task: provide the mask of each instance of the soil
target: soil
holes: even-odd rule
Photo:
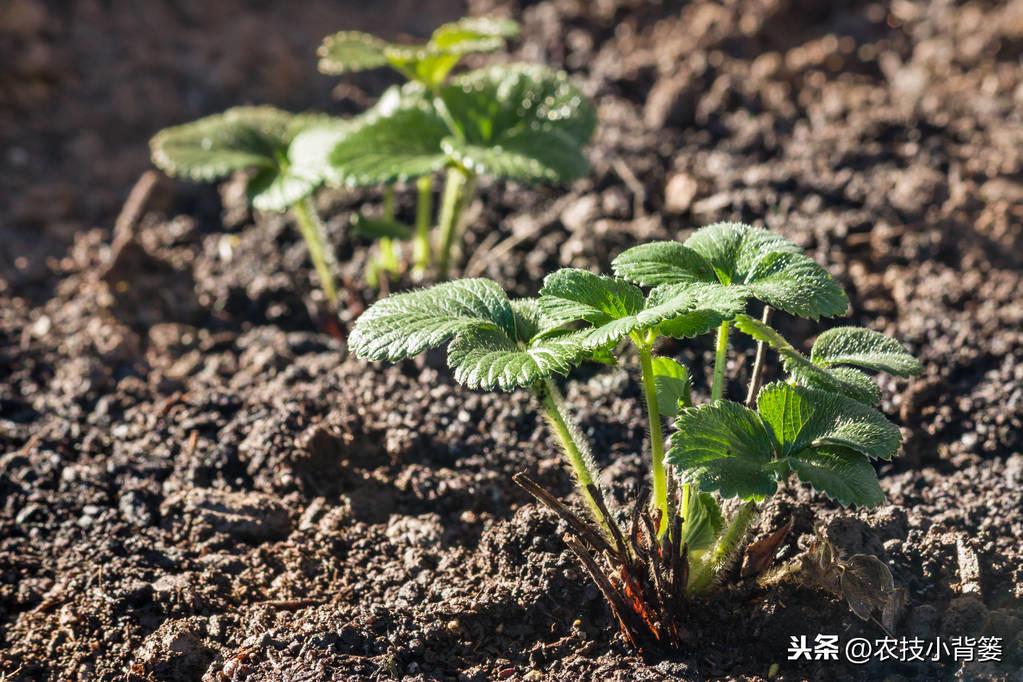
[[[756,524],[758,537],[795,518],[781,557],[794,557],[820,527],[844,554],[874,553],[909,593],[897,636],[1002,636],[1001,663],[787,662],[791,635],[885,636],[832,595],[800,585],[732,590],[692,608],[691,647],[669,660],[643,660],[626,647],[603,600],[560,539],[566,528],[511,482],[523,470],[569,500],[570,480],[528,394],[477,394],[458,387],[434,355],[391,368],[349,358],[343,335],[375,294],[360,282],[368,246],[347,231],[352,211],[379,198],[372,193],[325,193],[318,199],[346,281],[346,308],[338,325],[325,317],[304,247],[287,217],[251,215],[235,181],[205,189],[147,175],[122,213],[120,207],[147,164],[146,138],[159,127],[248,101],[345,113],[357,110],[392,80],[380,73],[339,82],[316,75],[312,48],[327,31],[347,27],[418,36],[464,10],[454,2],[339,3],[225,2],[12,2],[0,9],[0,127],[3,240],[0,270],[0,680],[654,679],[765,679],[777,663],[777,679],[1022,679],[1023,657],[1023,3],[757,1],[745,3],[550,0],[536,3],[473,1],[469,12],[513,15],[525,26],[514,56],[566,68],[600,105],[590,176],[566,190],[484,182],[469,225],[462,271],[494,278],[516,294],[535,294],[544,273],[559,266],[600,268],[637,240],[684,237],[693,226],[730,218],[767,225],[804,246],[846,286],[853,303],[849,321],[900,337],[926,365],[919,379],[883,381],[885,410],[904,430],[904,454],[878,471],[891,504],[870,512],[845,511],[803,489],[786,488]],[[576,372],[565,384],[569,403],[589,439],[617,504],[626,505],[643,483],[645,431],[636,371],[624,367]],[[706,378],[711,348],[702,343],[664,347]],[[737,341],[730,392],[741,393],[751,353]],[[821,326],[779,319],[784,331],[808,343]],[[411,190],[399,208],[411,216]]]

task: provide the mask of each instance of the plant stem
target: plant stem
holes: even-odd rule
[[[741,506],[722,533],[711,554],[705,560],[698,563],[695,569],[691,574],[688,586],[688,592],[695,594],[701,593],[711,586],[715,577],[720,570],[734,554],[745,537],[750,526],[755,518],[757,509],[756,503],[749,501]]]
[[[548,377],[539,392],[543,404],[545,415],[549,423],[564,451],[576,479],[577,485],[589,508],[592,515],[603,530],[609,532],[598,502],[594,498],[590,491],[596,487],[593,473],[596,469],[590,450],[578,428],[570,422],[565,413],[564,400],[555,384]]]
[[[447,277],[450,265],[452,248],[461,232],[461,223],[462,215],[471,198],[474,182],[474,176],[464,169],[458,166],[453,166],[448,169],[446,178],[442,205],[439,219],[440,239],[438,262],[438,276],[443,279]]]
[[[417,179],[417,186],[416,229],[413,259],[415,272],[421,273],[428,269],[431,259],[431,253],[429,235],[430,224],[432,213],[432,176],[426,175]]]
[[[711,400],[717,400],[723,398],[724,388],[724,382],[727,363],[728,340],[730,328],[730,321],[721,322],[718,332],[716,346],[716,353],[713,374],[713,380],[711,394]]]
[[[658,407],[651,352],[647,346],[638,346],[644,392],[648,417],[651,445],[653,493],[651,502],[653,506],[661,512],[658,533],[662,534],[667,529],[668,513],[667,478],[664,466],[664,438],[662,430],[661,417]]]
[[[760,389],[764,363],[766,355],[766,344],[762,341],[757,342],[755,359],[751,375],[745,406],[752,408]],[[761,321],[766,325],[770,320],[772,310],[771,306],[765,305],[763,311]]]
[[[292,210],[301,234],[306,243],[311,259],[319,277],[322,288],[326,297],[332,306],[337,306],[337,293],[332,273],[333,256],[327,245],[323,227],[313,205],[310,197],[306,197],[292,205]]]

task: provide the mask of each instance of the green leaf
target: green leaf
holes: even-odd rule
[[[540,293],[539,308],[549,326],[559,326],[570,322],[582,320],[597,327],[618,319],[634,315],[643,308],[644,302],[642,291],[626,282],[579,269],[565,268],[546,276]]]
[[[452,159],[475,173],[532,181],[568,182],[585,174],[589,165],[581,150],[592,135],[596,122],[594,109],[582,93],[570,83],[567,75],[538,65],[498,65],[464,74],[440,89],[440,100],[461,134],[446,138],[442,145]]]
[[[682,410],[676,423],[677,428],[667,460],[681,470],[683,480],[698,483],[701,489],[719,491],[722,496],[760,499],[774,492],[776,482],[793,470],[803,480],[842,504],[875,505],[883,499],[869,458],[890,459],[900,446],[899,430],[878,412],[856,401],[840,395],[774,382],[760,391],[756,413],[735,402],[721,401]]]
[[[719,400],[714,402],[682,410],[676,422],[677,431],[672,436],[672,445],[667,457],[669,462],[679,468],[684,481],[695,483],[704,491],[717,491],[724,497],[740,497],[744,499],[762,500],[776,491],[776,481],[771,438],[758,414],[738,403]]]
[[[423,46],[411,46],[389,45],[386,51],[388,62],[391,66],[410,79],[426,85],[431,88],[439,86],[461,59],[460,54],[434,50],[427,45]]]
[[[692,283],[676,285],[665,285],[654,288],[648,298],[648,305],[659,309],[670,301],[676,306],[676,313],[666,317],[657,326],[658,334],[678,339],[691,338],[705,334],[719,327],[722,322],[733,319],[744,310],[746,301],[745,293],[738,287],[730,287],[717,284]],[[687,297],[690,301],[684,305],[682,297]]]
[[[293,162],[292,153],[295,142],[308,129],[340,126],[339,122],[326,116],[307,114],[295,115],[270,107],[239,107],[187,124],[166,129],[157,134],[151,142],[153,162],[169,174],[193,180],[206,181],[218,179],[236,171],[254,170],[246,188],[248,199],[259,210],[283,211],[313,192],[323,180],[323,170]]]
[[[464,54],[494,51],[504,46],[506,39],[518,34],[518,24],[510,20],[484,18],[466,18],[438,27],[427,44],[405,45],[387,42],[368,34],[352,31],[343,31],[326,38],[318,49],[319,70],[325,74],[334,75],[390,66],[409,77],[431,86],[439,85]]]
[[[540,298],[541,311],[553,326],[581,320],[595,326],[584,344],[590,348],[613,345],[634,331],[657,328],[659,333],[680,338],[705,332],[740,312],[744,301],[741,293],[718,284],[677,284],[655,288],[645,300],[637,287],[622,280],[573,269],[563,269],[547,277]]]
[[[716,223],[700,229],[684,243],[709,261],[722,284],[745,285],[753,297],[788,313],[814,319],[844,314],[849,304],[844,291],[821,266],[801,253],[801,249],[791,242],[766,230],[738,223]]]
[[[913,376],[922,372],[922,365],[897,340],[869,329],[853,327],[838,327],[826,331],[819,335],[811,350],[811,360],[816,364],[828,367],[836,365],[850,365],[885,372],[899,376]]]
[[[871,458],[888,460],[897,452],[901,442],[900,430],[876,410],[850,398],[837,394],[776,382],[764,387],[758,395],[757,410],[774,437],[779,457],[787,457],[805,450],[825,446],[840,446]]]
[[[621,253],[612,263],[612,268],[615,275],[631,282],[644,286],[653,286],[695,282],[717,282],[714,267],[702,255],[678,242],[672,241],[658,241],[633,247]]]
[[[819,371],[805,371],[802,366],[793,366],[790,373],[794,381],[801,385],[826,391],[835,392],[875,408],[881,401],[881,392],[876,382],[869,376],[859,370],[849,367],[837,367],[826,369],[823,373]]]
[[[485,18],[466,18],[437,27],[427,45],[410,46],[389,45],[385,52],[391,65],[402,73],[433,88],[439,86],[464,55],[472,53],[491,52],[503,48],[507,38],[517,36],[519,28],[515,21]]]
[[[266,106],[253,107],[238,107],[193,122],[164,129],[152,138],[150,144],[153,163],[169,175],[196,181],[209,181],[219,179],[239,170],[262,169],[275,169],[283,158],[289,143],[296,132],[292,127],[293,117],[290,113]]]
[[[884,495],[878,482],[875,470],[866,457],[854,451],[837,447],[822,447],[804,450],[789,457],[787,463],[802,481],[809,484],[815,489],[842,505],[876,506],[884,502]]]
[[[465,54],[495,51],[503,47],[507,39],[517,37],[520,31],[518,23],[512,20],[492,17],[466,17],[454,22],[443,24],[433,32],[429,44],[436,50],[456,54]]]
[[[333,179],[333,170],[328,158],[334,148],[350,131],[353,124],[350,120],[328,119],[328,120],[310,125],[297,134],[289,145],[287,155],[290,173],[320,185],[323,181]]]
[[[329,75],[338,75],[382,67],[389,64],[386,53],[388,43],[374,36],[356,31],[341,31],[325,38],[317,50],[319,60],[318,67],[320,72]]]
[[[805,317],[835,316],[845,312],[848,302],[843,290],[820,265],[801,253],[801,249],[791,242],[766,230],[738,223],[716,223],[697,230],[683,245],[673,242],[656,242],[632,248],[622,253],[612,264],[615,274],[631,281],[650,286],[689,282],[707,282],[716,280],[725,285],[740,287],[744,293],[786,312]]]
[[[785,253],[772,253],[761,258],[747,276],[746,284],[753,297],[782,311],[805,318],[816,319],[822,316],[831,317],[845,314],[848,307],[848,299],[843,289],[836,283],[828,272],[813,260],[801,254]]]
[[[800,254],[802,250],[798,246],[786,239],[765,229],[753,227],[742,223],[722,222],[702,227],[686,240],[685,245],[701,255],[710,262],[721,282],[725,284],[747,284],[751,274],[761,259],[771,254],[778,253]]]
[[[257,209],[263,211],[283,211],[298,201],[309,195],[315,190],[319,183],[312,179],[285,171],[281,172],[277,169],[265,169],[260,171],[249,180],[246,187],[246,194],[251,204]]]
[[[372,239],[387,238],[406,240],[410,239],[413,231],[409,225],[393,219],[369,217],[357,213],[352,220],[352,228],[355,233]]]
[[[667,416],[675,416],[679,413],[680,407],[687,407],[691,405],[691,387],[689,373],[685,366],[670,358],[656,355],[652,360],[654,379],[658,408],[661,414]]]
[[[441,139],[449,133],[446,125],[424,101],[416,99],[410,102],[402,102],[395,108],[381,107],[353,125],[346,135],[337,142],[328,156],[333,169],[332,181],[349,186],[364,186],[406,181],[415,177],[432,173],[444,167],[447,160],[440,146]]]
[[[475,328],[460,332],[450,344],[447,363],[455,370],[455,380],[469,388],[492,390],[496,389],[507,390],[529,386],[553,374],[567,374],[580,360],[584,354],[582,348],[568,336],[539,339],[529,345],[517,343],[503,329],[487,328]]]
[[[872,379],[861,372],[848,368],[837,368],[831,369],[815,364],[800,352],[778,332],[764,322],[743,314],[735,317],[735,327],[758,341],[764,342],[778,353],[785,369],[796,381],[804,385],[838,393],[872,406],[880,402],[880,391]]]
[[[426,349],[442,345],[460,332],[477,329],[499,329],[513,333],[513,310],[505,293],[496,283],[485,279],[462,279],[436,285],[426,289],[390,296],[375,303],[358,319],[348,342],[349,347],[357,356],[368,359],[396,361],[414,356]]]
[[[683,540],[688,546],[691,557],[695,553],[711,549],[724,526],[724,521],[719,505],[711,493],[694,491],[689,497],[687,507],[683,512],[684,525],[683,534]]]

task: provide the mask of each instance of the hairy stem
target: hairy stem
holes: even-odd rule
[[[667,478],[664,465],[665,456],[661,417],[658,407],[651,352],[648,347],[639,346],[638,350],[651,439],[652,474],[653,492],[651,502],[653,507],[661,511],[658,534],[663,534],[667,527],[668,513]]]
[[[415,272],[422,273],[429,267],[431,259],[431,252],[429,235],[430,223],[432,215],[432,176],[421,176],[417,181],[416,227],[413,260]]]
[[[691,574],[688,587],[689,592],[695,594],[702,593],[712,585],[715,577],[739,548],[756,516],[757,508],[755,502],[749,501],[742,505],[733,517],[720,536],[711,554],[703,561],[699,562]]]
[[[301,234],[307,246],[312,261],[321,283],[325,295],[332,306],[337,306],[337,293],[332,273],[333,257],[331,252],[328,248],[323,226],[319,219],[310,197],[306,197],[292,205],[292,210]]]
[[[764,363],[766,355],[766,344],[762,341],[757,342],[755,359],[751,375],[745,405],[752,408],[754,404],[761,385]],[[770,321],[772,310],[771,306],[765,305],[763,311],[761,320],[765,325]]]
[[[713,380],[711,394],[711,400],[717,400],[722,398],[724,393],[724,382],[727,363],[728,341],[730,326],[730,322],[726,321],[720,324],[717,337],[715,362],[713,373]]]
[[[451,261],[452,249],[461,233],[461,224],[463,211],[471,200],[473,191],[474,177],[471,173],[458,166],[454,166],[448,169],[439,220],[440,238],[438,261],[438,274],[442,279],[447,277]]]
[[[567,458],[577,483],[579,490],[587,504],[593,517],[601,528],[610,533],[599,503],[594,497],[593,492],[599,489],[594,478],[596,467],[588,446],[578,428],[566,416],[564,400],[556,385],[548,378],[544,382],[540,392],[546,418],[555,434]]]

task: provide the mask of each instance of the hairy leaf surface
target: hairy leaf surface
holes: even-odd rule
[[[440,89],[440,99],[459,132],[443,140],[444,151],[453,159],[473,172],[530,181],[569,182],[584,174],[589,166],[581,149],[592,135],[596,122],[594,108],[577,88],[571,84],[566,74],[539,65],[512,64],[494,66],[461,75]]]
[[[843,314],[849,304],[843,290],[821,266],[803,254],[797,245],[766,230],[738,223],[717,223],[699,229],[682,244],[673,245],[669,242],[658,242],[633,248],[620,255],[613,264],[615,273],[627,279],[646,285],[718,280],[723,285],[742,287],[745,294],[789,313],[814,319]]]
[[[865,328],[851,327],[838,327],[826,331],[819,335],[811,350],[811,360],[816,364],[828,367],[836,365],[848,365],[885,372],[899,376],[912,376],[920,373],[922,369],[920,362],[915,358],[896,340],[883,334]]]
[[[336,143],[329,155],[333,182],[349,186],[363,186],[404,181],[434,172],[444,167],[448,161],[439,143],[449,133],[445,123],[426,102],[417,96],[392,108],[388,106],[370,112],[350,129],[347,134]]]
[[[837,447],[821,447],[803,451],[790,456],[787,461],[800,480],[844,506],[854,505],[869,506],[876,506],[884,502],[884,496],[877,479],[876,473],[867,458],[857,452]]]
[[[293,117],[290,113],[268,106],[248,107],[235,107],[222,113],[162,130],[150,142],[153,163],[169,175],[197,181],[216,180],[238,170],[275,168],[297,130],[292,127]]]
[[[540,311],[551,326],[557,326],[579,320],[598,326],[638,313],[643,308],[644,298],[641,290],[626,282],[580,269],[564,268],[547,276],[540,292]]]
[[[514,328],[512,307],[504,291],[494,282],[484,279],[463,279],[444,283],[422,290],[389,296],[377,302],[358,319],[348,342],[349,348],[359,356],[367,359],[396,361],[414,356],[427,349],[441,345],[463,331],[478,329],[497,329],[513,334]]]
[[[621,253],[612,263],[614,275],[643,286],[667,285],[694,282],[717,282],[714,268],[704,256],[678,242],[672,241],[658,241],[632,247]]]
[[[756,412],[735,402],[721,401],[682,410],[667,460],[680,469],[684,480],[695,482],[704,490],[718,490],[723,496],[759,499],[772,493],[776,482],[794,470],[799,478],[842,504],[873,505],[880,503],[882,496],[869,458],[891,459],[901,444],[898,429],[875,410],[845,396],[774,382],[760,392]]]
[[[844,447],[871,458],[889,460],[897,451],[901,442],[899,429],[876,410],[850,398],[837,394],[776,382],[763,387],[758,397],[757,410],[775,437],[779,457],[786,457],[804,450],[828,445]]]
[[[506,40],[516,36],[519,30],[518,24],[512,20],[485,17],[479,18],[470,17],[438,26],[427,43],[407,45],[387,42],[368,34],[355,31],[345,31],[326,37],[318,50],[320,72],[335,75],[389,66],[410,77],[431,87],[439,85],[465,54],[495,51],[503,47]]]
[[[776,489],[772,440],[758,414],[737,403],[719,400],[714,402],[682,410],[676,422],[677,431],[672,436],[672,446],[667,457],[668,461],[679,468],[684,481],[695,483],[704,491],[717,491],[724,497],[737,497],[760,500],[774,493]]]
[[[448,363],[455,371],[455,380],[469,388],[492,390],[496,389],[507,390],[529,386],[553,374],[567,374],[585,352],[570,336],[542,338],[528,344],[517,343],[505,330],[493,328],[473,328],[459,333],[449,346]]]
[[[382,67],[389,64],[386,52],[388,43],[372,35],[356,31],[342,31],[325,38],[316,53],[319,58],[318,68],[322,74],[337,75]]]
[[[746,295],[740,288],[724,286],[716,283],[691,283],[676,285],[666,285],[654,288],[648,298],[648,304],[653,303],[659,307],[669,302],[673,303],[675,310],[658,324],[657,329],[660,335],[679,339],[696,337],[716,329],[724,321],[733,319],[745,309]],[[688,302],[683,302],[683,297],[687,298]]]

